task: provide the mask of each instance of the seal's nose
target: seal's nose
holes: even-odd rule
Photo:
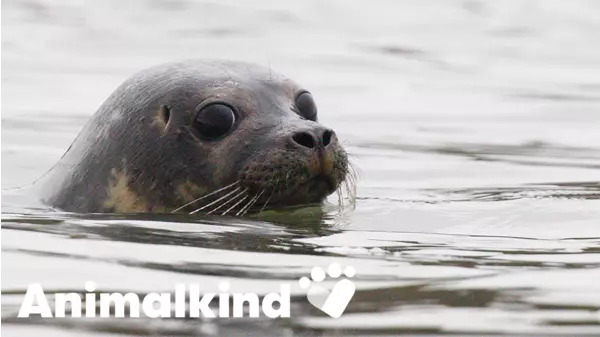
[[[320,128],[315,130],[305,130],[296,132],[292,135],[292,139],[295,144],[305,148],[314,149],[318,147],[322,147],[326,148],[331,142],[334,135],[335,134],[333,130],[324,128]]]

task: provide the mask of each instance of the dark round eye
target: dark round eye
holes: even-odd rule
[[[311,120],[316,121],[317,117],[317,110],[316,105],[312,96],[309,92],[304,92],[297,96],[296,101],[296,106],[298,109],[301,116],[307,119]]]
[[[194,121],[194,126],[201,135],[207,138],[213,139],[221,137],[231,129],[235,121],[235,114],[231,107],[224,104],[215,103],[204,107],[198,112]]]

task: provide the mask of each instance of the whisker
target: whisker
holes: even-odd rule
[[[354,181],[355,182],[358,180],[359,176],[359,172],[357,167],[353,162],[349,161],[349,168],[352,178]]]
[[[241,189],[241,187],[239,187],[234,190],[216,200],[210,203],[195,210],[189,213],[190,214],[194,214],[224,199]]]
[[[243,215],[255,202],[264,192],[266,190],[262,189],[260,193],[258,193],[237,213],[236,212],[236,216],[240,215],[241,213],[243,217]]]
[[[358,178],[358,173],[357,173],[355,165],[351,162],[349,160],[348,164],[346,172],[347,171],[346,177],[347,175],[347,179],[349,179],[351,183],[355,184]]]
[[[340,209],[343,205],[342,185],[346,182],[342,182],[336,189],[336,193],[338,198],[338,207],[340,207]]]
[[[245,197],[241,199],[228,209],[221,214],[222,215],[226,215],[226,214],[237,206],[249,197],[249,195],[246,195]]]
[[[206,213],[207,215],[211,214],[231,202],[235,200],[246,193],[248,189],[249,188],[245,188],[245,189],[220,205],[212,210]]]
[[[259,212],[260,213],[264,212],[263,211],[266,207],[268,203],[271,199],[274,194],[275,190],[273,189],[272,193],[270,195],[263,206]]]
[[[239,183],[240,182],[238,179],[238,181],[214,191],[208,194],[202,196],[190,202],[189,202],[182,206],[172,211],[171,213],[174,213],[188,206],[214,194],[220,192],[233,186]]]
[[[258,200],[260,197],[265,191],[264,188],[261,192],[250,206],[246,208],[244,212],[243,212],[241,216],[244,216],[254,205]]]
[[[336,193],[338,197],[338,205],[340,208],[340,210],[346,206],[345,201],[347,200],[350,207],[354,208],[356,203],[356,188],[358,179],[358,175],[356,166],[349,160],[345,169],[345,176],[343,181],[339,185],[336,190]]]
[[[356,182],[354,181],[348,181],[344,183],[345,188],[348,195],[349,200],[351,207],[355,208],[356,202]]]
[[[253,197],[239,210],[236,214],[236,216],[239,216],[245,209],[248,205],[250,205],[257,196],[259,194],[255,194],[254,197]]]

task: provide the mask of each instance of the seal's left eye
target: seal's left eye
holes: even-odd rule
[[[224,104],[219,104],[215,103],[202,108],[197,114],[194,122],[194,126],[199,133],[203,136],[212,139],[218,138],[224,135],[232,128],[235,121],[235,114],[231,107]]]
[[[304,92],[297,96],[296,101],[296,106],[298,109],[301,116],[312,121],[316,121],[317,117],[317,110],[316,105],[312,96],[309,92]]]

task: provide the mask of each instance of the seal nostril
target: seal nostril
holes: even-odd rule
[[[316,146],[316,142],[313,136],[308,133],[304,132],[298,132],[292,136],[293,140],[298,144],[308,148],[313,148]]]
[[[333,135],[333,131],[331,130],[327,130],[323,133],[322,138],[322,143],[324,147],[327,147],[330,143]]]

